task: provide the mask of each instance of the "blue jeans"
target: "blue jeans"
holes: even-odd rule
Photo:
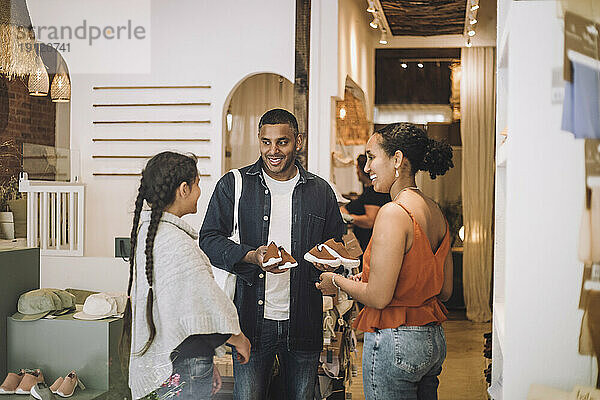
[[[171,399],[178,400],[211,400],[213,369],[213,356],[206,357],[202,356],[189,358],[181,355],[178,355],[172,358],[173,372],[171,376],[156,392],[159,400],[167,400]]]
[[[363,357],[362,361],[363,369],[363,384],[366,400],[433,400],[437,399],[438,377],[442,370],[442,365],[446,355],[446,345],[445,336],[441,325],[429,325],[427,326],[402,326],[392,329],[382,329],[373,333],[367,332],[364,337]]]
[[[285,383],[287,399],[292,400],[313,400],[317,374],[319,356],[320,352],[308,351],[289,351],[287,347],[287,341],[289,325],[289,320],[279,321],[264,319],[258,351],[252,348],[249,362],[242,366],[237,360],[235,348],[233,349],[234,371],[234,400],[262,400],[266,398],[276,353],[280,363],[280,372]]]

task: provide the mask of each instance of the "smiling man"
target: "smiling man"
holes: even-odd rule
[[[272,109],[261,117],[258,128],[260,157],[256,163],[240,169],[243,187],[239,207],[239,223],[240,245],[228,239],[233,229],[234,178],[232,173],[227,173],[218,182],[210,202],[200,234],[200,245],[215,266],[238,276],[234,302],[238,310],[241,328],[252,344],[250,362],[241,366],[234,355],[234,399],[265,399],[275,356],[279,358],[282,373],[285,380],[285,393],[275,394],[276,398],[299,399],[313,399],[320,351],[323,345],[322,330],[322,295],[315,287],[320,272],[303,258],[304,254],[316,245],[330,238],[341,240],[344,228],[334,192],[326,181],[306,171],[295,158],[302,146],[302,135],[298,133],[298,124],[292,113],[282,109]],[[281,270],[277,264],[268,267],[262,265],[267,246],[272,241],[284,248],[298,263],[297,267]]]

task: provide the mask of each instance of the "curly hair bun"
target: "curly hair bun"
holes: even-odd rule
[[[432,179],[439,175],[445,174],[448,170],[454,166],[452,162],[452,148],[446,143],[437,141],[427,137],[425,131],[418,126],[411,123],[402,122],[387,125],[375,132],[382,138],[380,143],[386,154],[391,157],[396,153],[399,149],[410,162],[411,168],[413,174],[420,170],[429,172]]]
[[[429,139],[423,159],[423,161],[419,169],[428,172],[433,180],[438,176],[443,175],[451,168],[455,166],[454,165],[452,160],[453,156],[452,149],[450,145],[446,143],[431,139]]]

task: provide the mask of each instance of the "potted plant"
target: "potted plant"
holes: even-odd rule
[[[18,180],[16,176],[11,176],[10,178],[0,182],[0,239],[15,239],[14,222],[13,214],[9,206],[9,202],[16,200],[21,197],[18,187]]]
[[[15,169],[19,169],[21,157],[21,152],[13,139],[0,142],[0,171],[3,175],[0,178],[0,239],[14,239],[15,235],[15,228],[13,212],[11,210],[9,203],[22,197],[19,191],[19,182]]]

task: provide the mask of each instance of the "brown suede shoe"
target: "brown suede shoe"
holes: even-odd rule
[[[11,373],[13,372],[8,373],[4,381],[0,387],[0,394],[14,394],[17,388],[21,382],[25,374],[25,370],[20,370],[20,373]]]
[[[325,270],[318,266],[317,268],[327,271],[332,271],[336,269],[341,265],[341,261],[329,251],[327,247],[324,246],[324,244],[319,244],[312,248],[309,252],[304,255],[304,259],[314,264],[325,265]]]
[[[83,384],[79,379],[75,371],[71,371],[64,379],[63,383],[60,386],[56,394],[62,397],[71,397],[73,394],[77,386],[80,386],[82,390],[85,390],[85,386]]]
[[[44,382],[44,378],[42,373],[39,369],[35,369],[37,370],[29,371],[26,373],[15,391],[15,394],[29,394],[32,387],[37,383]]]
[[[279,264],[279,269],[287,269],[298,266],[297,262],[283,247],[279,247],[279,249],[281,256],[282,260],[280,266]]]
[[[352,268],[360,266],[360,260],[350,255],[346,249],[343,242],[337,242],[332,238],[323,243],[323,246],[325,246],[330,254],[340,260],[342,265]]]
[[[265,255],[263,259],[263,267],[270,267],[274,265],[276,265],[282,261],[282,258],[277,245],[273,242],[271,242],[268,247]]]
[[[50,387],[51,392],[56,394],[58,390],[62,384],[64,380],[63,376],[56,379],[56,380]]]

